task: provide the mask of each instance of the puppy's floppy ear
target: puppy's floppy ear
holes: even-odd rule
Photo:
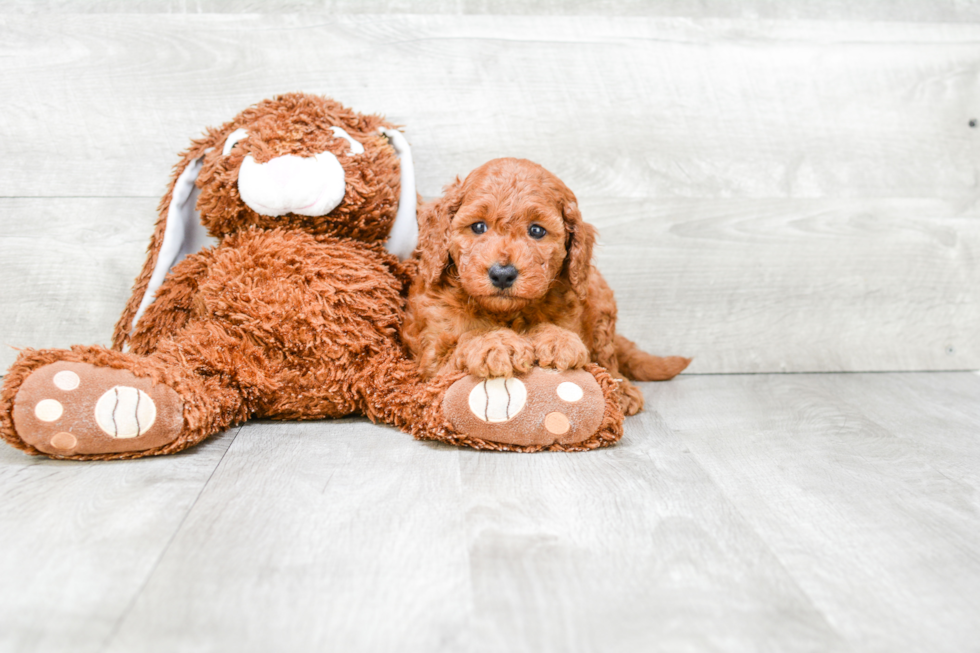
[[[596,235],[596,231],[594,227],[584,221],[575,199],[573,195],[565,198],[562,203],[562,212],[567,235],[565,267],[567,277],[572,288],[580,299],[585,299],[587,295],[592,263],[592,256]]]
[[[196,182],[205,154],[218,143],[222,142],[233,129],[232,122],[217,130],[208,128],[206,137],[194,140],[174,168],[168,189],[158,207],[158,218],[147,251],[147,258],[134,284],[132,293],[121,316],[114,329],[112,348],[121,351],[127,344],[135,325],[172,266],[186,256],[216,242],[207,232],[201,223],[196,208],[198,193]]]
[[[419,260],[419,275],[424,284],[431,285],[436,284],[449,264],[450,229],[452,220],[462,203],[463,195],[462,185],[458,177],[455,181],[444,189],[444,197],[420,208],[418,215],[419,229],[419,241],[416,253]]]

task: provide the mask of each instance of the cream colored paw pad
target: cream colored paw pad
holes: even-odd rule
[[[584,395],[583,389],[575,383],[566,381],[559,384],[556,390],[557,395],[563,400],[567,402],[572,403],[579,401]]]
[[[46,422],[52,422],[58,420],[63,413],[63,407],[61,403],[53,399],[44,399],[37,403],[34,410],[35,416],[40,420]]]
[[[53,382],[56,387],[64,391],[70,391],[78,388],[80,381],[80,377],[75,372],[68,370],[64,370],[54,375]]]
[[[101,430],[113,438],[132,438],[137,437],[148,431],[154,423],[157,413],[156,406],[148,394],[133,387],[117,385],[103,393],[95,405],[95,420]]]
[[[485,422],[494,423],[505,422],[516,417],[525,406],[527,398],[527,388],[518,378],[501,378],[485,379],[474,387],[469,394],[468,403],[470,411],[479,419]]]

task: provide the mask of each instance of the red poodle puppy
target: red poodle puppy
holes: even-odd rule
[[[524,159],[504,158],[490,161],[448,187],[443,198],[419,211],[418,273],[410,292],[403,337],[429,377],[444,371],[464,371],[482,377],[508,377],[528,372],[534,365],[561,370],[579,368],[593,361],[614,375],[626,377],[620,383],[621,404],[627,416],[641,411],[644,397],[627,379],[641,381],[670,380],[690,363],[689,358],[651,356],[615,331],[617,310],[612,291],[591,261],[596,230],[582,219],[574,194],[561,180],[537,164]]]

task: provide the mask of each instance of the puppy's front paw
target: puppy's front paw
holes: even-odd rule
[[[497,330],[474,339],[465,345],[463,353],[458,351],[462,369],[482,378],[509,377],[529,371],[534,363],[534,349],[528,340],[509,330]]]
[[[542,367],[556,369],[560,371],[582,368],[590,361],[589,351],[578,335],[568,330],[559,327],[551,326],[537,329],[532,334],[532,339],[536,361]]]

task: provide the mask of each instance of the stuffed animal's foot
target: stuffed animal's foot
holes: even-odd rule
[[[183,428],[183,404],[179,395],[169,387],[146,378],[138,378],[129,371],[92,365],[87,363],[61,361],[38,368],[26,378],[14,398],[12,414],[14,428],[20,439],[42,452],[57,457],[90,454],[113,454],[144,451],[160,447],[177,439]]]
[[[607,412],[607,394],[615,394],[615,388],[611,386],[606,393],[593,374],[585,370],[560,371],[535,368],[521,377],[482,379],[472,375],[462,378],[449,388],[443,400],[443,412],[458,432],[464,436],[463,442],[479,447],[528,450],[593,448],[616,440],[621,432],[621,412],[612,428],[615,437],[598,437]],[[590,446],[585,445],[586,441],[596,442]]]

